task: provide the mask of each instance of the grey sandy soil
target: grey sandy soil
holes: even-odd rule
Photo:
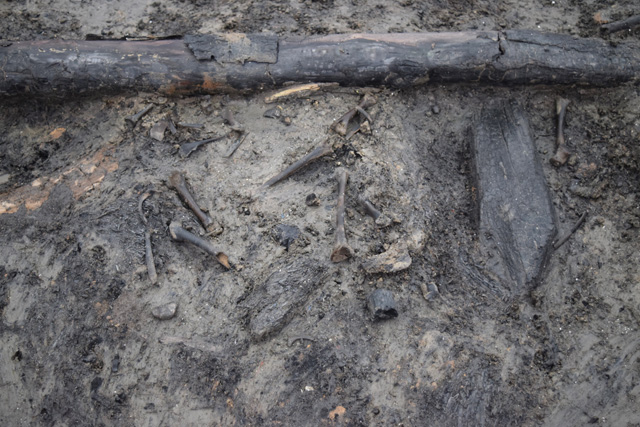
[[[0,424],[5,425],[491,425],[640,425],[640,203],[638,189],[640,166],[640,90],[632,85],[605,90],[574,87],[491,88],[471,84],[377,91],[370,129],[346,141],[329,130],[334,121],[360,100],[362,91],[342,88],[266,105],[263,94],[170,99],[143,93],[49,102],[26,99],[1,102],[0,119]],[[620,19],[640,11],[634,2],[572,1],[254,1],[81,2],[36,0],[0,3],[0,39],[82,38],[90,33],[114,37],[235,31],[309,35],[343,32],[400,32],[527,28],[601,38],[597,20]],[[468,132],[483,105],[496,98],[514,98],[526,109],[556,212],[559,235],[564,235],[585,211],[586,223],[554,253],[538,288],[512,298],[486,273],[477,231]],[[346,233],[355,257],[336,265],[329,261],[335,235],[338,166],[350,170],[346,196]],[[229,132],[221,116],[224,109],[231,110],[248,135],[230,159],[223,156],[236,139],[228,138],[206,145],[183,160],[178,153],[179,144]],[[175,169],[184,174],[195,197],[223,231],[209,236],[167,183]],[[229,271],[201,250],[172,240],[167,228],[175,220],[224,249],[233,264]],[[396,244],[406,247],[413,261],[409,268],[395,274],[365,273],[362,262]],[[265,192],[258,188],[278,171],[327,140],[334,152]],[[570,99],[565,132],[572,155],[567,165],[556,169],[548,162],[555,150],[555,98]],[[394,292],[399,317],[375,322],[367,308],[367,297],[378,287]],[[203,123],[202,129],[179,127],[160,142],[149,137],[150,127],[168,115],[174,122]],[[393,221],[378,227],[356,201],[362,194]],[[159,285],[150,284],[145,263],[145,232],[150,231]],[[165,321],[153,317],[153,308],[176,302],[177,315]],[[151,103],[155,107],[133,128],[123,118]],[[277,104],[292,123],[263,116]],[[608,36],[610,40],[638,41],[639,30]],[[423,298],[422,287],[436,283],[441,295],[429,300]],[[138,198],[149,189],[155,192],[142,204],[148,225],[139,218]],[[318,198],[318,205],[305,204],[311,192]],[[295,240],[282,236],[297,229]]]

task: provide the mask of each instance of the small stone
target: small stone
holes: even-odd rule
[[[435,105],[433,106],[432,107],[432,111],[434,114],[438,114],[440,113],[440,109],[439,106]]]
[[[378,289],[371,293],[368,299],[368,307],[369,309],[376,319],[383,320],[394,318],[398,316],[396,305],[392,292],[386,289]]]
[[[436,284],[432,282],[431,282],[427,284],[423,283],[420,283],[420,286],[422,294],[424,299],[428,301],[433,301],[439,294],[439,292]]]
[[[276,119],[281,117],[282,113],[282,107],[278,106],[277,107],[271,108],[265,111],[263,115],[263,117]]]
[[[306,198],[305,202],[307,206],[318,206],[320,201],[319,200],[319,199],[315,193],[310,193]]]
[[[281,121],[282,123],[288,126],[292,124],[292,120],[291,117],[287,116],[286,116],[281,119]]]
[[[274,237],[278,242],[282,246],[288,251],[290,246],[300,235],[300,231],[298,227],[290,225],[284,224],[279,224],[274,227],[273,233]]]
[[[393,222],[392,218],[384,214],[381,214],[375,221],[376,225],[381,228],[385,228],[389,227],[392,223]]]
[[[156,307],[152,310],[152,314],[156,319],[161,320],[168,320],[174,317],[176,313],[177,309],[177,303],[169,303],[164,305]]]

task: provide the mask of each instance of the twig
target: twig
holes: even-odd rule
[[[567,234],[553,245],[554,250],[560,248],[563,244],[567,242],[570,237],[576,232],[585,221],[586,220],[587,212],[584,212],[577,222]]]

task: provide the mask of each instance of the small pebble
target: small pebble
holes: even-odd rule
[[[316,194],[314,193],[310,193],[306,198],[305,202],[307,206],[318,206],[319,204],[319,200]]]
[[[439,106],[435,105],[433,106],[432,107],[432,112],[435,114],[439,114],[440,110]]]
[[[295,226],[284,224],[279,224],[274,227],[273,231],[273,235],[280,245],[284,247],[288,251],[291,244],[298,238],[300,234],[300,230]]]
[[[177,303],[169,303],[164,305],[156,307],[152,310],[152,314],[156,319],[163,320],[168,320],[174,317],[176,313],[177,309]]]
[[[278,106],[273,108],[269,109],[264,112],[263,116],[267,118],[280,118],[282,113],[282,107]]]

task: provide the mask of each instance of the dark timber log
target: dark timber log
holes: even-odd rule
[[[403,87],[433,82],[480,82],[492,84],[575,84],[605,86],[638,81],[640,74],[640,53],[638,47],[630,43],[613,46],[601,39],[579,39],[566,35],[514,30],[501,32],[483,32],[331,35],[296,39],[280,39],[276,36],[235,34],[199,36],[187,36],[182,39],[147,41],[51,41],[6,42],[0,43],[0,96],[27,94],[43,95],[117,92],[124,90],[157,91],[169,95],[208,93],[237,90],[262,90],[277,87],[288,82],[337,82],[342,85]]]

